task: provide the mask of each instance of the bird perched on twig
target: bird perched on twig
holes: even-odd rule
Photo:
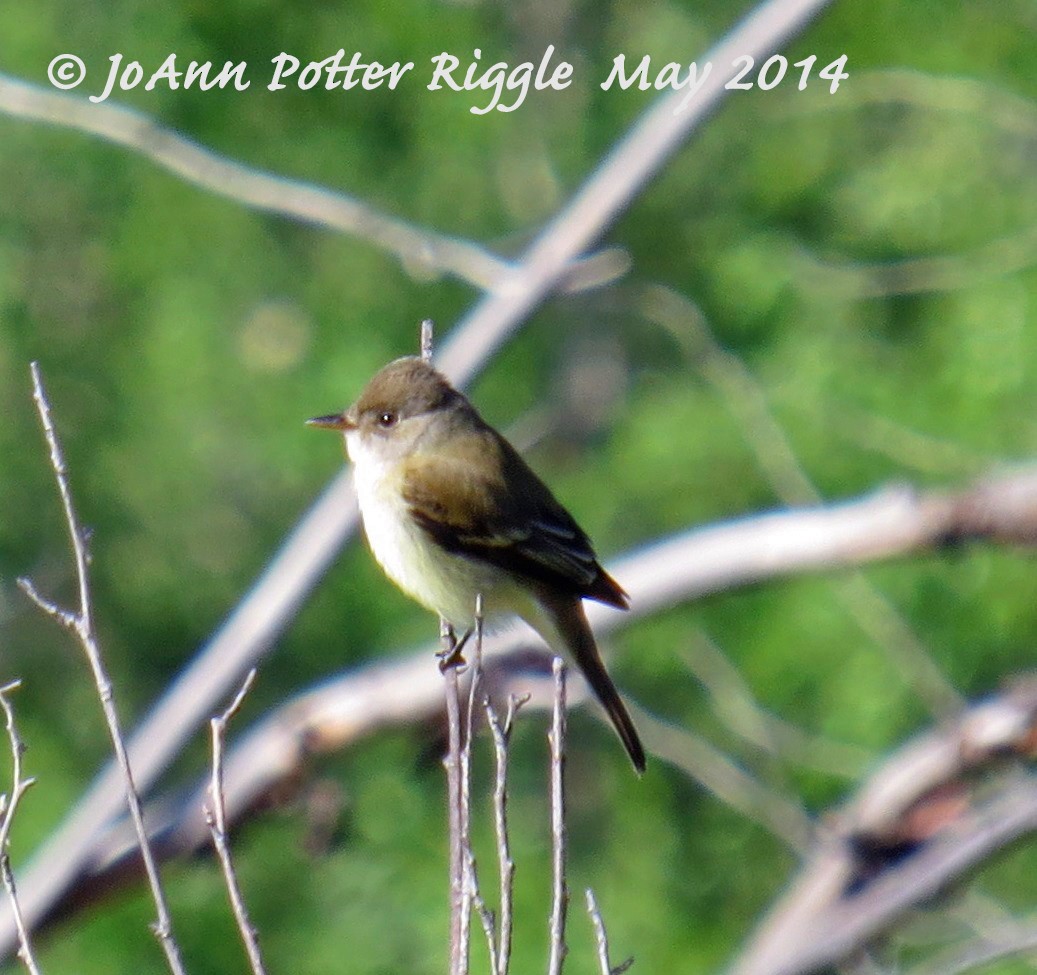
[[[390,362],[371,379],[356,402],[343,413],[313,418],[309,424],[341,431],[353,466],[361,514],[369,545],[385,572],[405,592],[461,631],[472,625],[477,593],[482,595],[486,617],[513,612],[531,625],[554,650],[568,650],[609,716],[639,774],[645,770],[645,752],[624,703],[603,664],[581,603],[586,597],[620,609],[628,608],[627,595],[599,563],[587,535],[504,437],[483,420],[470,401],[422,358],[406,357]]]

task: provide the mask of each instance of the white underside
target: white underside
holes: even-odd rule
[[[402,496],[399,465],[387,465],[350,438],[349,451],[354,463],[355,480],[365,533],[373,553],[385,572],[402,590],[421,604],[446,619],[459,631],[469,628],[474,618],[477,594],[482,593],[485,619],[489,621],[504,614],[518,614],[549,639],[550,630],[537,605],[497,567],[473,561],[446,551],[429,537],[414,520]]]

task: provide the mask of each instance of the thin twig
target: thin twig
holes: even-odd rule
[[[434,327],[434,323],[432,319],[427,318],[422,320],[420,328],[420,353],[421,359],[427,363],[431,363],[433,355]]]
[[[495,775],[493,803],[499,878],[499,926],[496,944],[497,965],[494,970],[494,975],[508,975],[513,929],[513,895],[515,864],[511,856],[507,814],[507,783],[508,751],[515,714],[520,706],[528,700],[528,695],[521,697],[511,694],[508,700],[508,708],[503,726],[488,697],[483,704],[493,739],[495,759]]]
[[[15,815],[23,795],[36,781],[32,778],[23,778],[22,757],[25,749],[16,727],[13,705],[8,695],[19,687],[22,682],[15,680],[0,688],[0,705],[5,715],[5,728],[12,758],[12,783],[9,795],[1,797],[2,815],[0,822],[0,870],[17,929],[19,946],[18,955],[31,975],[39,975],[39,970],[34,957],[18,899],[16,885],[10,862],[9,849],[9,838]]]
[[[631,703],[630,712],[652,754],[682,771],[695,780],[721,801],[749,819],[761,825],[796,852],[804,853],[809,849],[815,830],[812,820],[794,795],[785,793],[760,781],[705,738],[685,727],[672,724]]]
[[[614,968],[610,963],[607,931],[592,889],[588,887],[585,892],[588,912],[594,929],[598,960],[601,975],[621,975],[632,966],[634,959],[629,958]]]
[[[257,932],[249,917],[233,864],[229,845],[224,790],[224,743],[227,725],[232,717],[237,713],[255,678],[257,671],[252,668],[230,705],[220,716],[212,718],[210,722],[212,749],[210,804],[204,810],[215,850],[219,859],[234,916],[254,975],[265,975],[265,968],[258,942]]]
[[[460,755],[460,834],[464,875],[460,930],[459,934],[466,956],[466,969],[470,942],[471,913],[474,903],[482,904],[481,914],[486,909],[480,893],[474,853],[471,843],[471,761],[473,732],[473,714],[482,674],[483,604],[483,596],[479,592],[476,596],[472,657],[469,669],[469,690],[466,710],[464,714]]]
[[[33,395],[50,452],[51,461],[63,506],[76,567],[80,604],[79,613],[73,613],[42,597],[28,578],[19,579],[19,585],[42,610],[58,619],[76,635],[86,655],[92,671],[115,754],[123,776],[127,803],[134,826],[157,915],[153,930],[163,949],[170,969],[176,975],[184,974],[178,946],[173,935],[171,919],[157,866],[145,827],[139,795],[135,786],[115,704],[111,679],[106,671],[92,623],[88,571],[89,558],[83,532],[76,517],[67,476],[67,467],[51,417],[50,405],[43,386],[38,363],[32,362]]]
[[[708,383],[712,386],[739,425],[765,479],[783,503],[792,507],[822,504],[824,500],[800,462],[787,435],[770,408],[765,391],[741,359],[725,350],[716,340],[704,315],[693,302],[672,288],[655,285],[645,289],[647,312],[675,335]],[[848,578],[833,582],[838,597],[862,631],[889,655],[896,667],[936,718],[951,715],[962,707],[964,700],[936,663],[924,643],[880,590],[861,573],[851,573]]]
[[[609,947],[606,929],[602,918],[592,889],[588,887],[585,891],[587,910],[591,920],[594,931],[600,975],[612,975],[612,971],[609,958]]]
[[[550,938],[550,951],[548,975],[560,975],[568,949],[565,940],[565,928],[569,894],[567,889],[565,865],[566,853],[566,839],[564,777],[566,720],[566,668],[561,658],[555,657],[553,663],[555,694],[551,729],[549,733],[550,753],[550,783],[552,850],[552,902],[549,926]]]
[[[856,778],[874,759],[874,755],[865,748],[824,738],[810,733],[771,713],[755,697],[744,677],[708,635],[700,631],[695,636],[693,649],[688,651],[678,650],[678,656],[710,695],[714,711],[729,730],[758,749],[787,761],[843,778]]]
[[[468,735],[463,743],[459,670],[465,664],[461,652],[469,634],[458,640],[451,623],[440,617],[440,669],[444,678],[448,724],[448,753],[444,760],[448,787],[449,881],[450,909],[450,975],[467,975],[469,960],[470,928],[472,893],[468,882],[475,872],[470,843],[470,801],[469,797],[471,709],[469,704]],[[431,363],[434,341],[434,322],[427,318],[421,321],[419,343],[421,359]],[[481,616],[481,595],[476,607]]]
[[[441,646],[441,668],[444,678],[448,727],[448,752],[444,762],[447,775],[448,793],[450,927],[450,975],[464,975],[467,969],[467,945],[462,939],[466,871],[464,857],[461,770],[461,714],[458,672],[461,660],[458,644],[451,626],[445,620],[441,620],[440,628]]]
[[[497,952],[495,930],[496,922],[493,912],[486,903],[477,887],[472,893],[473,905],[479,917],[487,945],[490,965],[490,974],[494,975],[499,969],[499,957]]]

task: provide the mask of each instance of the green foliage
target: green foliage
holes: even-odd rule
[[[1032,157],[1037,115],[1031,17],[1023,6],[889,2],[837,5],[793,44],[789,59],[847,56],[850,76],[837,93],[791,84],[734,96],[620,219],[607,242],[627,248],[634,269],[603,294],[557,297],[514,337],[473,390],[491,420],[538,440],[531,457],[608,557],[696,525],[776,508],[790,501],[759,462],[771,435],[751,419],[762,402],[823,499],[848,499],[892,481],[955,486],[1002,462],[1032,458],[1037,437],[1037,279],[1031,267],[1037,196]],[[22,677],[17,699],[34,787],[15,833],[15,869],[59,818],[107,752],[103,726],[76,650],[16,592],[15,576],[30,574],[45,591],[70,601],[73,585],[64,527],[29,395],[28,360],[39,359],[69,460],[76,501],[93,534],[96,615],[126,722],[141,714],[232,608],[339,463],[338,445],[301,422],[345,405],[379,364],[416,348],[418,320],[433,316],[442,334],[478,297],[473,287],[412,272],[371,244],[246,209],[182,182],[132,154],[77,133],[0,116],[0,682]],[[79,96],[96,93],[114,52],[156,69],[163,58],[249,61],[255,80],[248,92],[137,90],[113,96],[239,162],[340,190],[404,220],[515,255],[581,182],[656,94],[599,90],[616,54],[691,61],[731,24],[730,4],[626,3],[558,9],[406,0],[317,6],[292,0],[79,5],[43,1],[0,8],[5,70],[40,84],[54,52],[79,52],[91,73]],[[443,785],[422,730],[370,741],[326,770],[348,794],[337,843],[320,855],[304,852],[302,813],[262,815],[237,843],[243,882],[273,971],[432,972],[444,969],[447,937]],[[783,845],[657,760],[639,783],[607,729],[574,716],[570,757],[573,974],[596,971],[581,891],[595,887],[618,960],[635,954],[638,972],[700,972],[723,964],[795,865]],[[618,682],[644,707],[706,736],[775,788],[795,788],[815,812],[847,794],[845,779],[779,765],[733,737],[684,663],[702,629],[728,654],[764,706],[810,732],[882,753],[927,724],[927,711],[839,577],[781,581],[671,609],[614,640]],[[868,569],[866,578],[964,694],[979,696],[1031,663],[1037,630],[1031,558],[980,547]],[[434,622],[392,590],[357,543],[344,555],[268,659],[238,729],[294,689],[433,634]],[[512,820],[518,869],[516,971],[543,969],[549,860],[541,717],[521,721],[516,733]],[[136,890],[53,929],[41,942],[46,971],[158,971],[146,897]],[[578,67],[568,91],[532,93],[515,113],[470,114],[486,95],[424,90],[432,55],[536,61],[549,42]],[[194,975],[241,967],[216,868],[208,859],[168,870],[178,934]],[[397,91],[266,91],[264,73],[278,52],[323,59],[341,46],[381,61],[416,61],[410,82]],[[620,366],[615,398],[596,427],[575,427],[565,398],[576,364],[599,342]],[[1033,853],[1022,852],[989,873],[990,890],[1027,909],[1033,898]],[[482,821],[476,835],[485,884],[493,890],[492,841]],[[685,298],[680,315],[660,310],[660,287]],[[179,774],[196,775],[205,761],[199,746]]]

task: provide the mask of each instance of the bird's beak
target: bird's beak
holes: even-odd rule
[[[341,413],[311,418],[306,421],[307,425],[327,429],[342,431],[352,430],[356,428],[356,423],[345,413]]]

